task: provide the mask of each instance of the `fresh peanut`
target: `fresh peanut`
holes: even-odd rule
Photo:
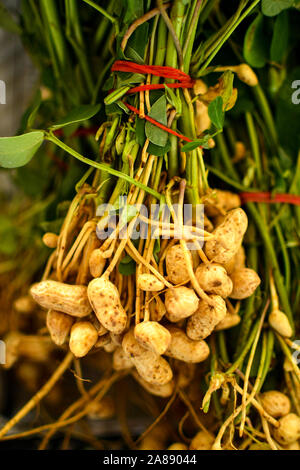
[[[111,343],[111,339],[109,334],[107,333],[99,337],[99,334],[97,341],[95,345],[95,348],[103,348],[109,344]]]
[[[269,322],[270,326],[282,336],[285,337],[289,338],[292,336],[293,332],[287,316],[281,311],[279,310],[274,310],[270,313],[269,318]]]
[[[209,118],[208,111],[208,106],[202,102],[198,100],[196,102],[196,112],[195,116],[196,132],[197,136],[200,136],[204,131],[210,127],[211,123],[210,116]]]
[[[150,308],[151,320],[159,322],[164,316],[166,313],[166,308],[164,303],[159,296],[156,296],[154,300],[151,302],[150,303]]]
[[[248,220],[245,212],[240,208],[229,211],[224,220],[212,233],[214,237],[214,239],[207,241],[205,245],[205,250],[207,257],[217,263],[223,264],[229,261],[237,252],[241,246],[242,240],[247,228]]]
[[[89,267],[91,275],[95,278],[97,278],[101,276],[103,272],[106,263],[106,259],[103,257],[103,253],[101,249],[98,248],[93,250],[90,256],[89,261]]]
[[[226,304],[224,300],[219,296],[215,295],[211,295],[210,298],[214,301],[215,305],[211,306],[204,300],[200,300],[198,308],[196,312],[188,319],[187,326],[187,336],[192,340],[200,340],[204,339],[210,335],[214,329],[226,316]]]
[[[232,291],[233,286],[231,280],[227,274],[225,268],[217,264],[212,263],[210,264],[200,264],[197,269],[195,274],[199,284],[202,289],[206,292],[210,294],[214,294],[219,295],[224,298],[228,297]]]
[[[124,336],[122,346],[125,354],[129,358],[131,358],[140,376],[147,382],[157,385],[164,385],[171,381],[173,374],[169,364],[166,360],[152,351],[146,349],[141,345],[138,342],[135,337],[133,328]]]
[[[142,290],[144,291],[151,292],[156,292],[160,291],[164,289],[164,283],[158,279],[152,274],[143,273],[138,276],[137,283],[137,287]]]
[[[220,189],[215,189],[209,197],[205,201],[205,210],[206,214],[210,217],[214,217],[223,212],[227,212],[233,209],[235,209],[241,206],[241,201],[239,195],[228,191],[218,190]]]
[[[47,248],[52,248],[52,249],[57,247],[58,239],[58,235],[57,235],[54,233],[48,232],[44,234],[42,240],[45,246],[49,247]]]
[[[177,322],[192,315],[198,308],[199,300],[195,293],[193,289],[181,286],[176,288],[168,289],[165,295],[165,305],[167,312],[166,316],[170,322]]]
[[[229,297],[235,299],[244,299],[251,296],[255,292],[256,288],[260,285],[261,281],[259,277],[255,271],[249,268],[243,268],[234,271],[230,276],[233,284],[233,288],[231,293]]]
[[[47,319],[46,321],[48,330],[49,330],[51,338],[54,343],[59,346],[63,345],[66,341],[69,334],[74,321],[74,318],[68,315],[58,311],[53,310],[49,310],[47,314]]]
[[[54,310],[62,312],[72,316],[81,318],[86,316],[92,311],[87,295],[87,286],[65,284],[57,281],[50,280],[46,280],[32,285],[30,292],[34,300],[40,305],[48,310]]]
[[[244,248],[241,246],[236,254],[226,263],[222,264],[229,275],[235,270],[238,270],[245,267],[245,261],[246,257]]]
[[[180,245],[178,244],[172,246],[167,250],[166,257],[166,270],[169,281],[174,284],[180,284],[189,281],[189,276],[183,251]],[[191,252],[188,251],[191,262],[192,262]]]
[[[167,384],[172,380],[173,376],[172,370],[168,362],[162,357],[149,350],[145,350],[145,352],[141,355],[133,358],[133,361],[139,375],[147,382],[151,384],[158,385],[163,385]]]
[[[288,396],[279,391],[271,390],[261,394],[260,399],[261,403],[263,407],[267,413],[275,418],[282,417],[286,415],[290,412],[291,406],[290,400]]]
[[[125,353],[121,347],[117,347],[113,354],[113,366],[114,370],[121,371],[119,370],[124,370],[132,368],[134,365],[131,359]]]
[[[98,335],[97,331],[93,325],[89,322],[85,321],[81,321],[73,325],[71,329],[69,346],[71,351],[76,357],[80,358],[86,356],[96,343],[98,339]]]
[[[170,345],[165,354],[170,357],[189,363],[198,363],[204,361],[209,355],[209,348],[205,341],[194,341],[187,337],[187,335],[180,329],[172,326],[168,327],[171,334],[171,341]]]
[[[116,286],[104,277],[93,279],[89,284],[87,292],[88,292],[88,298],[99,321],[106,329],[114,333],[119,334],[125,330],[127,322],[127,315],[121,304],[119,293]]]
[[[235,71],[238,77],[241,81],[245,83],[249,86],[255,86],[258,84],[258,80],[257,76],[250,66],[247,64],[243,63],[235,67]]]
[[[134,331],[135,337],[140,344],[144,347],[154,352],[159,355],[164,354],[170,344],[171,338],[170,332],[163,326],[157,322],[151,321],[144,322],[137,324]]]
[[[190,444],[189,450],[210,450],[214,442],[214,437],[211,433],[201,430],[195,436],[192,440]]]
[[[228,311],[227,313],[223,319],[216,325],[215,330],[216,331],[218,331],[222,330],[229,329],[239,324],[241,320],[241,317],[237,314],[230,314]]]
[[[125,355],[129,358],[133,359],[135,357],[139,357],[143,355],[145,353],[146,349],[136,340],[134,332],[134,328],[131,328],[124,336],[122,343],[122,347]]]
[[[290,413],[285,416],[279,419],[279,427],[274,429],[273,433],[274,437],[280,444],[284,445],[288,445],[296,441],[300,438],[300,417],[293,413]]]
[[[162,385],[150,383],[146,381],[135,371],[133,371],[132,374],[136,381],[147,391],[151,394],[157,396],[159,396],[165,398],[171,396],[174,390],[174,382],[172,379],[171,381],[167,383]]]

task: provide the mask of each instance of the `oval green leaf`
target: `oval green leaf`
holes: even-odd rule
[[[253,67],[259,68],[264,66],[268,59],[268,41],[266,41],[265,35],[263,27],[263,15],[259,13],[252,23],[250,25],[245,35],[243,52],[245,60]]]
[[[51,126],[50,129],[55,130],[62,128],[70,124],[81,122],[90,119],[98,113],[100,109],[101,105],[97,104],[98,105],[82,105],[75,108],[67,114],[67,116]]]
[[[280,12],[293,6],[294,2],[294,0],[262,0],[262,11],[264,15],[269,16],[275,16],[279,14]]]
[[[221,96],[219,96],[216,98],[209,104],[208,109],[208,114],[213,125],[218,129],[222,129],[224,124],[225,115],[223,109],[223,100]]]
[[[146,135],[150,142],[156,145],[161,147],[165,147],[168,139],[168,133],[155,125],[150,123],[151,122],[146,122],[145,127],[145,131]],[[165,95],[163,95],[153,104],[150,110],[149,115],[151,118],[166,126],[167,126],[167,114],[166,110],[167,104]]]
[[[0,166],[7,168],[15,168],[23,166],[27,164],[32,158],[36,152],[43,142],[44,138],[44,132],[40,131],[34,131],[29,133],[18,136],[10,137],[6,137],[0,138]]]

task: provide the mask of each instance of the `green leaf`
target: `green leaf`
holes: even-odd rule
[[[134,274],[136,270],[136,264],[133,259],[129,256],[125,256],[121,261],[119,264],[119,265],[118,269],[121,274],[127,276]]]
[[[44,132],[40,131],[34,131],[29,133],[18,136],[10,137],[6,137],[0,138],[0,166],[7,168],[16,168],[25,165],[29,162],[43,142],[44,140]]]
[[[191,151],[195,149],[201,145],[202,145],[203,139],[196,139],[195,141],[189,142],[183,146],[181,150],[184,152],[186,152]]]
[[[225,116],[223,110],[223,101],[222,97],[219,96],[216,98],[209,104],[208,109],[208,114],[210,118],[212,123],[217,129],[221,129],[223,128]]]
[[[284,11],[278,15],[275,21],[271,45],[270,54],[271,61],[276,62],[282,62],[282,61],[287,53],[288,44],[289,40],[289,23],[288,12]]]
[[[169,139],[168,138],[166,145],[163,147],[161,147],[151,143],[149,143],[148,147],[147,152],[152,155],[159,156],[157,157],[163,156],[168,153],[171,147],[171,144]]]
[[[145,127],[145,131],[146,135],[150,142],[163,148],[166,145],[168,137],[168,133],[155,125],[150,123],[151,122],[146,122]],[[149,116],[162,124],[166,126],[167,124],[167,115],[166,108],[167,104],[165,95],[163,95],[153,104],[149,112]]]
[[[0,2],[0,28],[4,28],[3,29],[12,33],[21,34],[22,31],[18,24],[15,21],[10,13],[7,9],[3,4],[4,3]]]
[[[262,14],[259,13],[252,23],[250,25],[245,35],[243,53],[245,59],[251,66],[259,68],[264,66],[268,59],[268,44],[263,27],[263,22],[264,18]]]
[[[101,105],[97,104],[98,105],[82,105],[75,108],[64,118],[59,121],[51,126],[51,129],[54,130],[62,128],[70,124],[83,121],[90,119],[98,113],[100,109]]]
[[[278,15],[282,11],[291,7],[294,5],[294,0],[262,0],[262,13],[267,16],[274,16]]]

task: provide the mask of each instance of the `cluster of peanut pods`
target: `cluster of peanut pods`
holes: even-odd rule
[[[155,262],[146,266],[138,265],[133,287],[133,301],[128,308],[129,289],[128,280],[120,281],[120,274],[107,268],[108,259],[103,256],[102,244],[90,251],[88,260],[83,256],[81,263],[88,263],[89,270],[85,285],[62,282],[56,278],[55,271],[45,280],[32,286],[31,295],[40,306],[47,310],[47,326],[53,341],[60,346],[67,342],[75,357],[82,358],[92,350],[103,349],[112,354],[113,367],[117,370],[129,369],[134,376],[149,392],[159,396],[171,396],[174,386],[174,371],[171,364],[182,363],[201,363],[211,354],[206,340],[214,331],[231,328],[241,321],[230,299],[239,301],[253,294],[261,281],[255,271],[245,267],[245,254],[242,244],[247,227],[247,217],[240,205],[239,196],[215,189],[205,200],[205,225],[209,235],[203,249],[188,251],[185,242],[169,239],[160,255],[160,269],[156,270]],[[47,234],[43,241],[54,247],[57,243],[54,235]],[[144,299],[138,315],[135,310],[137,297]],[[111,256],[119,249],[117,245]]]

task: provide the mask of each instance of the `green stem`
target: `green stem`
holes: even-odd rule
[[[259,106],[266,125],[269,132],[272,145],[272,149],[275,153],[277,151],[278,143],[278,139],[276,129],[271,110],[269,106],[268,102],[261,86],[259,84],[252,88],[253,91]]]
[[[254,123],[253,118],[250,112],[246,112],[245,117],[249,135],[252,152],[256,166],[257,178],[259,186],[261,190],[263,189],[261,185],[262,185],[263,175],[261,162],[260,155],[259,145]]]
[[[282,306],[288,318],[291,325],[292,329],[294,329],[294,322],[292,313],[288,297],[287,292],[284,285],[283,280],[273,244],[267,227],[264,222],[261,216],[256,208],[254,203],[248,203],[247,207],[253,218],[256,224],[264,243],[273,271],[274,278],[279,296]]]
[[[107,172],[108,173],[119,178],[121,178],[130,183],[135,185],[146,192],[150,194],[159,200],[163,197],[157,192],[136,180],[125,174],[119,171],[109,167],[107,164],[99,163],[89,159],[83,156],[73,149],[68,146],[58,139],[53,135],[53,134],[50,133],[46,134],[45,139],[55,144],[80,161],[93,167]]]
[[[81,0],[88,4],[94,8],[109,20],[115,27],[116,31],[116,35],[120,34],[119,33],[119,28],[117,19],[115,18],[111,15],[104,9],[93,1],[91,0]]]

